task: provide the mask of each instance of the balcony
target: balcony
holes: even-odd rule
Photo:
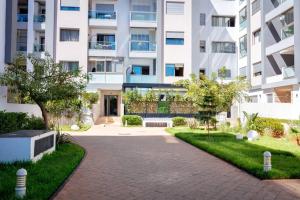
[[[282,70],[282,74],[284,79],[295,77],[296,73],[295,75],[295,68],[294,66],[291,66],[287,67],[283,67]]]
[[[247,20],[244,21],[240,23],[240,28],[239,29],[240,31],[244,30],[247,26]]]
[[[34,44],[34,52],[45,52],[45,44]]]
[[[91,26],[95,26],[95,27],[99,26],[106,27],[117,27],[117,19],[116,21],[117,16],[116,12],[112,12],[98,11],[89,11],[89,25]]]
[[[276,87],[281,87],[296,84],[298,83],[297,79],[295,77],[295,68],[292,66],[288,66],[290,67],[283,67],[282,70],[282,74],[277,75],[268,77],[266,78],[266,82],[263,86],[263,89],[273,88]]]
[[[103,56],[116,57],[116,52],[117,54],[116,48],[116,44],[115,42],[105,41],[100,41],[98,42],[89,42],[89,56]]]
[[[110,73],[94,72],[90,72],[88,73],[89,77],[89,84],[123,84],[123,74],[121,73]]]
[[[156,48],[156,44],[152,42],[148,41],[130,41],[129,53],[129,57],[142,58],[155,58],[157,57]]]
[[[28,14],[17,14],[17,22],[28,22]]]
[[[128,75],[127,76],[127,83],[157,83],[157,77],[154,75],[134,75],[130,74]]]
[[[16,51],[19,52],[26,52],[27,50],[27,43],[25,42],[17,42],[16,45]]]
[[[281,40],[283,40],[294,35],[294,25],[289,25],[291,26],[284,27],[281,31]]]
[[[156,12],[151,12],[135,11],[131,11],[130,14],[130,27],[137,27],[152,28],[156,28],[157,26],[156,16]]]
[[[34,18],[34,22],[37,23],[41,23],[45,22],[46,18],[44,14],[40,14],[42,15],[35,15]]]

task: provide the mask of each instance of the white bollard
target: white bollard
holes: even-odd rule
[[[263,157],[264,155],[264,172],[267,172],[271,170],[272,169],[271,160],[271,153],[269,151],[265,151],[267,152],[264,152]]]
[[[17,198],[23,198],[26,194],[26,181],[27,171],[23,168],[21,169],[19,169],[16,174],[17,176],[16,186],[15,190],[15,194]]]
[[[125,127],[129,126],[128,125],[127,119],[125,122]]]

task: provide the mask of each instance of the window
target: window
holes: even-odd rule
[[[17,29],[17,35],[16,50],[19,51],[27,51],[27,30],[19,29]]]
[[[235,43],[233,42],[212,42],[212,53],[235,53]]]
[[[200,26],[205,26],[206,24],[206,14],[204,13],[200,13]]]
[[[112,60],[104,60],[106,61],[102,60],[104,61],[97,61],[96,64],[96,68],[93,68],[92,71],[95,72],[102,72],[115,73],[122,72],[122,65],[120,63],[111,61]]]
[[[271,92],[270,94],[266,94],[267,99],[267,103],[273,103],[273,95]]]
[[[169,76],[182,77],[184,73],[184,68],[183,64],[166,64],[166,76]]]
[[[206,75],[206,70],[204,69],[200,69],[199,71],[199,75]]]
[[[60,29],[60,41],[79,41],[79,30],[77,29],[78,30],[74,29]]]
[[[244,30],[242,29],[246,28],[247,24],[247,12],[246,7],[242,9],[239,13],[240,28],[240,30]]]
[[[63,61],[61,62],[64,69],[65,70],[70,72],[73,71],[77,71],[79,68],[79,62],[77,61]]]
[[[206,52],[206,41],[202,40],[200,40],[200,52]]]
[[[166,2],[166,13],[172,15],[183,15],[184,13],[184,3],[182,2]]]
[[[134,51],[145,51],[154,50],[152,49],[156,47],[151,46],[152,44],[150,42],[150,38],[149,34],[132,34],[131,37],[131,50]]]
[[[261,62],[260,62],[253,64],[253,75],[254,77],[261,76],[262,75],[262,71]]]
[[[240,53],[240,58],[242,58],[246,56],[247,56],[247,35],[245,35],[239,39]]]
[[[110,50],[114,50],[116,49],[115,40],[115,35],[111,34],[97,34],[97,38],[96,47],[98,49]]]
[[[231,17],[217,16],[212,16],[212,26],[217,27],[235,27],[235,17]]]
[[[252,4],[252,15],[253,15],[259,11],[260,11],[260,0],[255,0]]]
[[[261,30],[260,29],[254,32],[253,33],[253,45],[257,44],[261,42]]]
[[[166,35],[166,44],[169,45],[184,45],[184,32],[167,32]]]
[[[149,75],[150,73],[150,68],[151,67],[147,66],[133,65],[132,68],[132,74],[137,75]]]
[[[66,11],[79,11],[80,9],[80,0],[61,0],[60,9]]]
[[[246,66],[239,69],[239,76],[243,78],[247,77],[247,67]]]
[[[254,96],[249,96],[249,101],[248,99],[249,103],[258,103],[258,96],[256,95],[252,95]]]
[[[223,72],[223,69],[219,69],[218,72],[218,77],[222,78],[227,79],[231,78],[231,70],[229,69],[225,69]]]

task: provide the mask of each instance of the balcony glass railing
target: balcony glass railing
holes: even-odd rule
[[[130,19],[134,21],[156,21],[156,12],[151,12],[135,11],[131,11],[130,14]]]
[[[242,30],[246,28],[247,26],[247,20],[246,20],[240,23],[240,30]]]
[[[34,52],[44,52],[45,50],[45,44],[34,44]]]
[[[287,66],[289,67],[284,67],[282,68],[282,72],[283,78],[290,78],[295,76],[295,67],[293,66]]]
[[[129,74],[131,75],[127,75],[127,83],[156,83],[157,81],[156,76],[154,75],[135,75]]]
[[[288,0],[271,0],[271,1],[275,8],[279,6],[285,2],[286,1]]]
[[[116,45],[115,42],[105,41],[100,41],[96,42],[89,42],[89,49],[94,49],[98,50],[96,49],[103,50],[114,50],[116,49]]]
[[[290,26],[284,27],[281,31],[281,40],[285,39],[294,35],[294,25],[292,25]]]
[[[17,14],[17,22],[28,22],[28,14]]]
[[[25,42],[17,42],[16,45],[16,50],[20,52],[26,52],[27,50],[27,43]]]
[[[122,84],[123,82],[123,74],[121,73],[110,73],[94,72],[90,72],[88,73],[89,77],[89,83],[101,83],[118,84]]]
[[[149,41],[131,41],[130,44],[131,44],[130,47],[130,51],[138,51],[155,52],[156,50],[156,44]]]
[[[116,12],[112,12],[100,11],[89,11],[89,18],[96,19],[114,20],[116,19]]]
[[[45,22],[45,18],[46,18],[44,14],[40,15],[35,15],[34,18],[34,22],[41,23]]]

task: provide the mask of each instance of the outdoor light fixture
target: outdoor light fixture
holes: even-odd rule
[[[24,198],[26,194],[26,181],[27,171],[23,168],[21,169],[19,169],[16,174],[17,176],[16,186],[15,191],[15,196],[18,198]]]
[[[264,172],[266,172],[270,171],[272,167],[271,162],[271,153],[269,151],[265,151],[267,152],[264,152],[263,157],[264,155]]]

